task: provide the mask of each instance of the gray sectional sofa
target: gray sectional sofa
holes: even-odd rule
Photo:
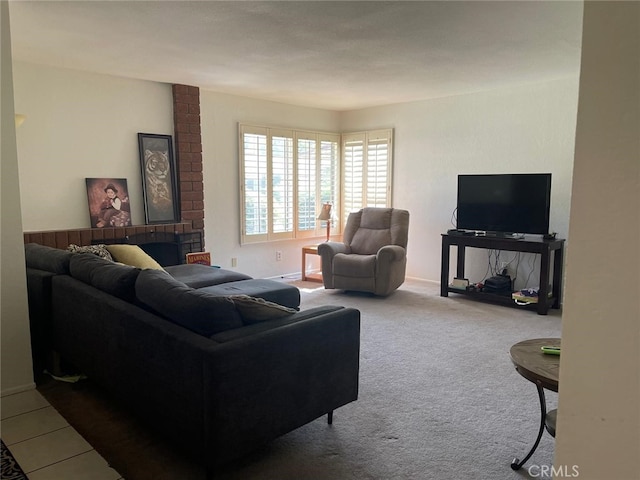
[[[298,312],[299,291],[283,283],[248,278],[244,275],[200,265],[183,265],[157,270],[120,265],[87,253],[72,253],[35,244],[25,245],[30,315],[35,353],[52,349],[103,388],[116,400],[185,452],[209,469],[243,456],[255,448],[328,413],[358,398],[360,311],[331,305]]]

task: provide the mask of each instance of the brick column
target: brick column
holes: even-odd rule
[[[190,223],[193,231],[202,231],[204,240],[204,208],[203,185],[203,172],[199,87],[174,84],[172,88],[173,94],[175,143],[178,179],[180,194],[180,209],[182,222]]]

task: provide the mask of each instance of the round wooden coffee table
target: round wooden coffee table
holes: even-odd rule
[[[541,409],[541,420],[537,438],[532,448],[522,461],[517,458],[512,459],[511,468],[518,471],[532,455],[538,446],[546,427],[548,432],[555,437],[556,410],[547,412],[544,389],[556,392],[558,391],[559,370],[560,356],[542,353],[541,346],[553,346],[560,347],[560,338],[541,338],[522,341],[512,346],[510,350],[510,356],[518,373],[536,385]]]

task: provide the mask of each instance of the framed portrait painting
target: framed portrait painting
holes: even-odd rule
[[[145,217],[145,224],[175,223],[179,220],[178,207],[177,177],[172,145],[172,137],[168,135],[138,133],[139,152],[141,167]]]
[[[90,217],[91,228],[118,227],[122,227],[131,226],[131,210],[129,201],[129,197],[126,179],[118,178],[85,178]]]

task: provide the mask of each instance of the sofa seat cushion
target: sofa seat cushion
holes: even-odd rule
[[[169,266],[165,267],[166,271],[177,280],[193,288],[200,288],[235,281],[251,279],[251,277],[242,273],[204,265],[200,264],[183,264],[181,265]]]
[[[69,263],[73,254],[67,251],[46,246],[35,243],[30,243],[25,245],[25,259],[27,267],[59,274],[69,274]]]
[[[70,272],[71,276],[96,288],[126,301],[131,302],[135,300],[135,285],[137,277],[140,272],[138,268],[126,265],[121,265],[94,255],[88,254],[73,254],[70,263]]]
[[[192,331],[208,337],[217,333],[230,329],[242,327],[243,322],[232,300],[205,292],[201,289],[194,289],[175,279],[168,273],[163,270],[145,269],[139,273],[135,286],[135,292],[138,300],[149,307],[163,317]]]
[[[376,255],[357,255],[337,254],[333,259],[333,274],[338,276],[349,277],[357,277],[362,278],[371,277],[375,277],[376,259]]]
[[[268,301],[290,308],[298,309],[300,302],[300,291],[294,286],[273,280],[263,279],[249,279],[201,288],[200,290],[218,296],[249,295],[247,296],[262,298]]]

